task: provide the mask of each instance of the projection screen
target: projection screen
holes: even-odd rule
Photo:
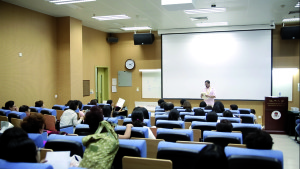
[[[252,30],[250,31],[241,31],[219,32],[199,33],[177,34],[170,34],[162,35],[162,97],[166,99],[177,99],[181,98],[192,99],[200,99],[200,93],[205,88],[204,81],[210,79],[211,87],[215,88],[216,94],[216,99],[233,100],[264,100],[264,96],[271,96],[272,58],[271,30]]]

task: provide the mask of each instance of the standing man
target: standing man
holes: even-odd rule
[[[205,81],[205,86],[206,86],[203,90],[201,94],[201,98],[203,98],[207,105],[208,106],[213,106],[214,104],[214,99],[216,96],[214,88],[210,87],[210,81],[208,80]]]

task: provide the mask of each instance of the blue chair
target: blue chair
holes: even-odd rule
[[[204,109],[204,107],[193,107],[192,111],[193,109],[193,113],[195,109]]]
[[[42,109],[42,107],[35,107],[31,106],[33,107],[29,107],[31,112],[36,112],[40,113]]]
[[[218,117],[223,117],[223,113],[216,113]]]
[[[155,118],[155,126],[157,121],[158,120],[168,120],[168,115],[156,115]]]
[[[57,114],[55,109],[42,108],[40,112],[40,113],[45,114],[56,116]]]
[[[238,110],[229,110],[233,113],[231,114],[240,114],[240,111]]]
[[[104,121],[105,120],[112,123],[118,124],[118,118],[106,117],[104,117]]]
[[[166,111],[162,108],[157,108],[159,109],[155,109],[155,112],[164,112]]]
[[[230,108],[224,108],[225,111],[230,110]]]
[[[155,116],[158,115],[165,115],[165,112],[155,112]]]
[[[183,129],[185,128],[185,124],[184,121],[180,121],[166,120],[157,120],[156,123],[156,127],[165,128],[173,129],[174,128],[183,128]]]
[[[11,117],[12,118],[24,119],[26,117],[26,113],[23,112],[11,111],[9,113],[8,111],[7,117],[8,115],[8,120],[11,121]]]
[[[242,114],[250,114],[251,113],[251,109],[245,108],[238,108],[238,109],[241,115]]]
[[[45,141],[43,136],[41,135],[43,134],[37,133],[28,133],[28,137],[32,140],[34,141],[35,145],[39,148],[43,148],[44,146],[44,141]]]
[[[240,118],[230,117],[218,117],[218,121],[219,120],[225,119],[231,122],[232,123],[240,123]]]
[[[194,129],[200,129],[201,131],[201,138],[203,138],[203,132],[206,130],[210,131],[211,130],[216,130],[216,126],[217,122],[201,122],[193,121],[191,125],[191,128]]]
[[[165,139],[163,140],[171,142],[182,141],[193,141],[193,132],[192,130],[184,129],[168,129],[158,128],[157,131],[157,139]]]
[[[185,116],[194,116],[194,112],[180,112],[180,115],[181,119],[184,119]]]
[[[86,147],[83,145],[82,140],[82,138],[85,136],[70,136],[62,135],[52,134],[48,137],[47,142],[51,140],[66,140],[75,141],[81,144],[82,146],[82,147],[83,153]]]
[[[184,121],[187,122],[191,122],[195,121],[202,122],[206,122],[206,116],[185,116]]]
[[[180,143],[164,142],[160,142],[158,145],[157,159],[162,159],[171,160],[173,165],[173,169],[181,169],[185,168],[189,169],[194,168],[201,168],[201,164],[197,164],[200,158],[199,153],[206,145],[198,144],[184,144]]]
[[[245,123],[254,124],[254,114],[241,114],[239,115],[242,120],[242,123]]]
[[[73,134],[74,133],[74,129],[73,125],[69,125],[69,126],[60,127],[59,130],[59,131],[68,133],[69,134]]]
[[[264,169],[268,168],[277,169],[283,169],[283,154],[281,151],[277,150],[269,150],[253,149],[249,149],[233,147],[225,147],[225,153],[228,159],[229,167],[231,169],[243,168],[248,169],[252,168],[259,169]]]
[[[174,109],[183,109],[183,107],[181,106],[175,106]]]
[[[131,132],[131,137],[147,138],[148,138],[149,133],[148,132],[148,128],[140,127],[132,127]],[[115,127],[115,131],[118,135],[119,134],[123,135],[125,133],[126,127],[127,126],[117,126]]]
[[[212,111],[213,110],[204,110],[205,113],[208,113]]]
[[[142,157],[146,157],[147,155],[147,148],[146,141],[144,140],[139,140],[123,139],[119,139],[119,148],[117,153],[114,159],[113,164],[113,168],[116,169],[121,169],[122,167],[122,158],[125,156]]]
[[[185,112],[187,110],[182,108],[180,109],[176,109],[180,112]]]
[[[3,169],[10,169],[14,168],[19,169],[17,168],[28,169],[53,169],[53,166],[49,164],[43,163],[33,163],[17,162],[8,162],[2,159],[0,159],[0,168]]]
[[[55,105],[51,108],[53,109],[58,110],[65,110],[66,106],[64,105]]]
[[[89,126],[88,124],[78,124],[77,126],[76,124],[75,131],[74,133],[79,135],[80,136],[85,136],[87,135],[94,134],[94,133],[90,131]]]
[[[203,134],[203,138],[204,142],[213,142],[214,144],[218,144],[222,146],[223,147],[227,146],[230,143],[238,144],[242,144],[243,142],[242,133],[238,133],[224,132],[206,131],[204,131]]]
[[[261,125],[259,124],[255,124],[239,123],[232,123],[233,127],[233,131],[241,131],[243,135],[243,139],[245,139],[245,137],[249,134],[247,133],[253,132],[257,130],[261,130]]]
[[[127,126],[125,125],[130,124],[132,123],[132,119],[130,118],[125,118],[123,121],[123,126]],[[144,122],[148,127],[151,127],[150,120],[148,119],[144,119],[143,123]]]
[[[9,116],[8,115],[11,111],[10,110],[0,109],[0,110],[2,113],[3,114],[4,112],[5,116]]]
[[[83,106],[82,110],[86,110],[91,108],[92,107],[96,105],[83,105]]]

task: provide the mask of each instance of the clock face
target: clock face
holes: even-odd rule
[[[130,59],[128,59],[125,64],[125,67],[128,69],[133,69],[135,67],[135,63],[134,60]]]

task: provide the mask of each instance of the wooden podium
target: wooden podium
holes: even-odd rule
[[[264,103],[265,110],[264,114],[265,124],[265,131],[272,134],[285,134],[286,122],[286,118],[288,110],[288,97],[265,97],[265,105]]]

